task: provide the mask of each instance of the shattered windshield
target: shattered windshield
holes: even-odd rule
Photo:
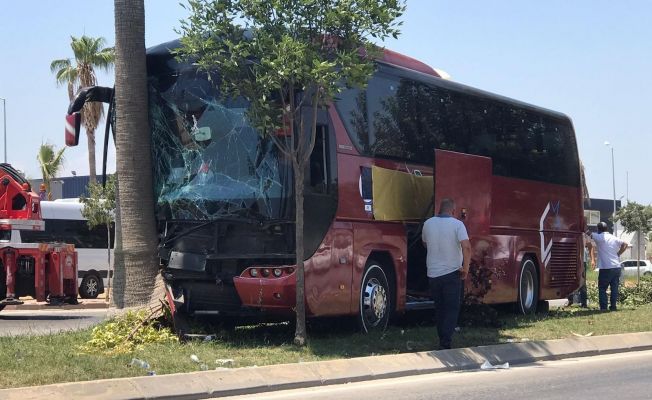
[[[227,217],[243,217],[261,219],[283,219],[292,213],[287,204],[291,197],[291,165],[286,161],[270,139],[263,138],[250,124],[246,114],[247,104],[243,99],[225,101],[220,98],[216,78],[187,67],[183,70],[149,76],[150,127],[152,132],[154,175],[154,186],[159,217],[186,220],[209,220]]]

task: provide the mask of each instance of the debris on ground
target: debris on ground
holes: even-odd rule
[[[484,360],[486,361],[480,366],[480,369],[485,370],[505,369],[509,369],[509,362],[507,362],[503,364],[499,364],[495,365],[491,364],[488,360]]]
[[[218,359],[215,361],[215,365],[216,364],[223,367],[233,367],[235,363],[234,359]]]
[[[582,337],[589,337],[593,335],[593,332],[590,332],[586,334],[582,334],[576,333],[572,331],[571,330],[571,334],[575,335],[573,336]]]
[[[136,358],[132,358],[131,362],[130,363],[131,366],[136,366],[147,370],[148,368],[149,370],[150,366],[146,361]]]

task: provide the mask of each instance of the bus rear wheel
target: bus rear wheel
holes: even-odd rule
[[[519,313],[526,315],[533,314],[536,312],[539,299],[539,285],[536,267],[533,260],[529,258],[523,260],[521,267],[521,271],[519,275],[518,300],[517,304]]]
[[[379,263],[370,259],[366,266],[362,281],[360,293],[360,300],[359,323],[362,331],[365,333],[376,331],[383,331],[386,329],[389,319],[391,307],[391,292],[386,274]]]

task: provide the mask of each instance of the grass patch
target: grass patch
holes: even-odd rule
[[[320,321],[309,326],[310,342],[304,349],[292,345],[293,327],[286,323],[257,325],[218,331],[216,340],[207,342],[147,344],[131,353],[108,356],[100,353],[84,354],[80,349],[91,337],[91,330],[45,336],[0,338],[0,387],[4,388],[86,380],[147,375],[144,369],[128,365],[133,357],[146,360],[157,374],[197,371],[201,366],[189,358],[193,353],[210,369],[218,368],[217,359],[234,359],[236,367],[300,362],[431,350],[437,347],[436,330],[426,313],[410,315],[397,322],[384,333],[365,335],[358,333],[355,324],[343,319]],[[465,347],[528,340],[558,339],[591,332],[595,335],[647,331],[652,330],[652,304],[635,308],[627,306],[614,313],[600,313],[595,309],[583,309],[572,307],[530,317],[514,316],[506,310],[499,311],[500,328],[484,327],[463,327],[461,332],[455,335],[454,346]]]

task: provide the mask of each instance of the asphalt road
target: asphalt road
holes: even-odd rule
[[[13,310],[4,310],[0,312],[0,336],[39,335],[44,335],[64,331],[77,330],[93,326],[106,319],[110,311],[106,309],[92,309],[72,310],[50,309],[48,310],[29,310],[25,311]]]
[[[624,399],[631,400],[652,398],[652,351],[645,351],[593,357],[578,358],[524,365],[504,370],[468,371],[413,376],[409,377],[277,392],[244,396],[230,397],[230,399],[255,399],[260,400],[305,399],[318,400],[335,399],[339,400],[354,399],[394,400],[401,399],[456,399],[473,400],[480,399],[503,400],[520,400],[527,399],[550,400],[587,399],[595,400],[606,399]]]

